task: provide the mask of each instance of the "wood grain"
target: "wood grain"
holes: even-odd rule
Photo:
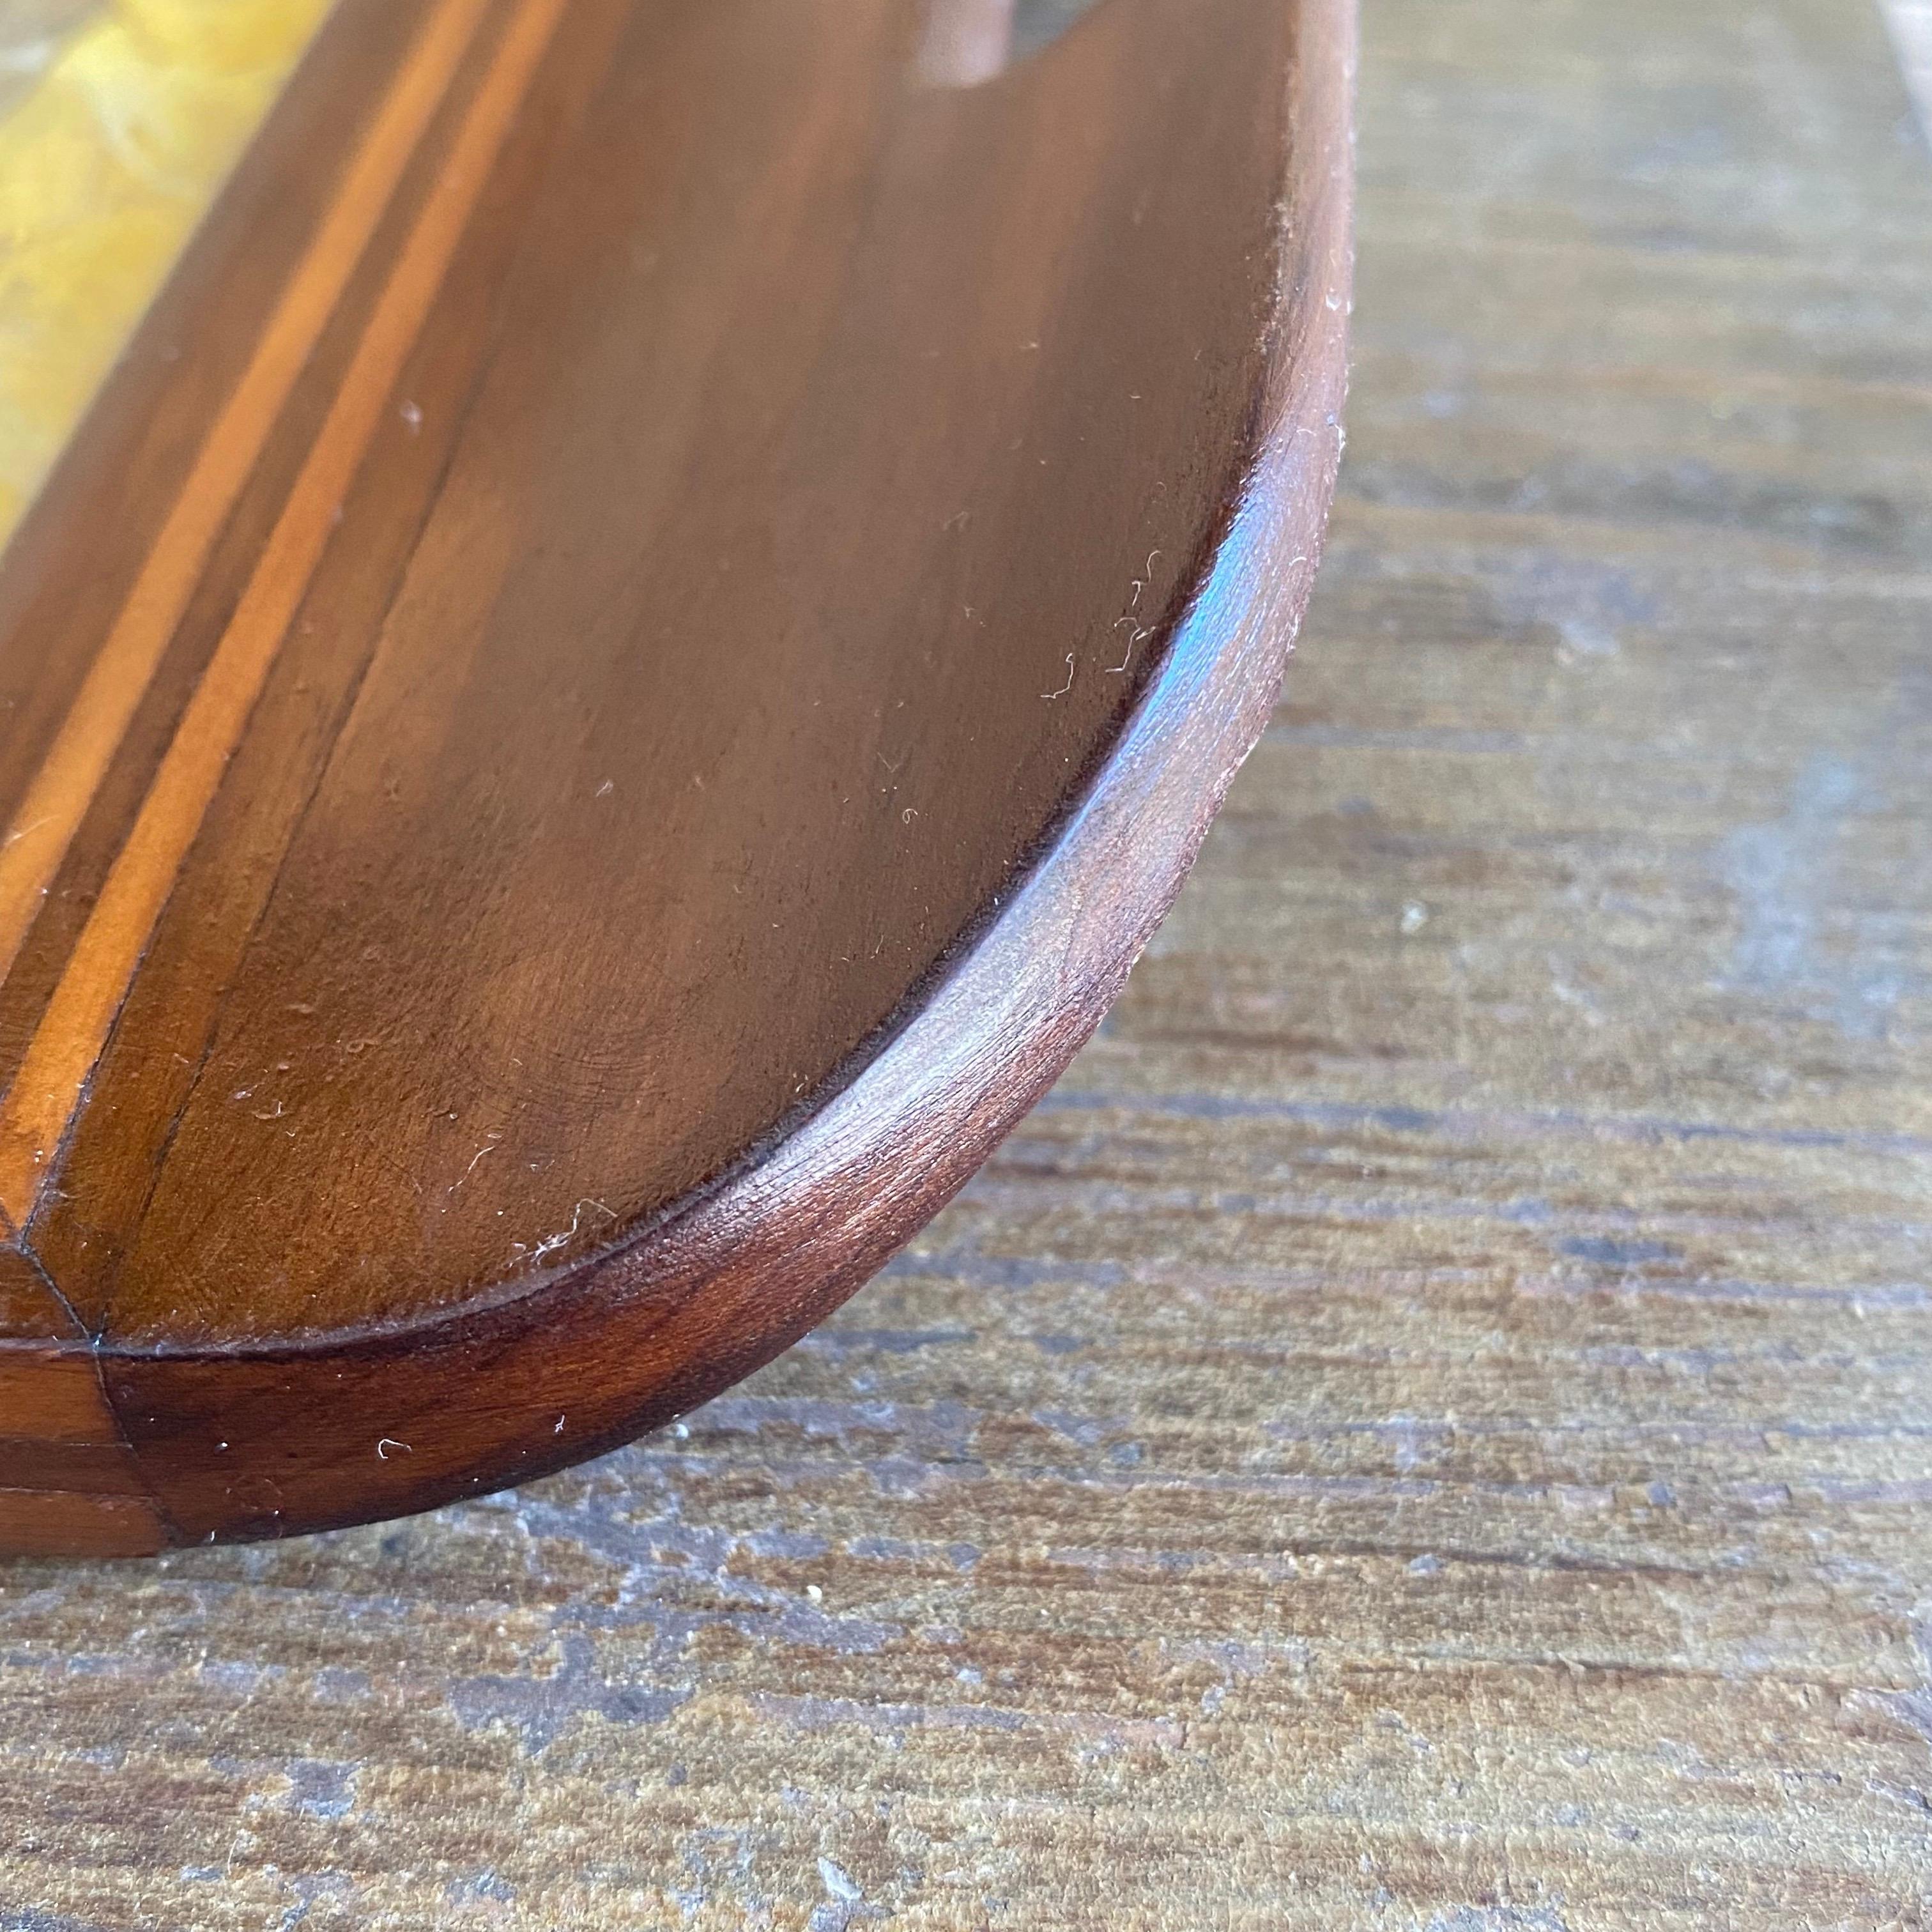
[[[1158,1928],[1158,1932],[1760,1932],[1924,1926],[1932,1886],[1928,1252],[1932,932],[1926,651],[1932,614],[1932,176],[1875,14],[1848,0],[1375,1],[1364,15],[1360,284],[1349,448],[1322,577],[1281,705],[1166,923],[1073,1071],[907,1254],[800,1346],[674,1430],[578,1471],[402,1525],[124,1565],[22,1562],[0,1571],[0,1917],[70,1928]]]
[[[0,969],[11,964],[86,812],[101,784],[205,568],[214,542],[450,80],[482,10],[483,0],[449,0],[430,22],[401,70],[230,395],[214,421],[118,615],[92,657],[82,682],[14,812],[15,823],[0,851]],[[11,1176],[0,1192],[15,1221],[24,1220],[32,1204],[19,1178]],[[65,1095],[47,1138],[56,1138],[73,1102]]]
[[[796,1339],[940,1207],[1090,1031],[1166,904],[1266,712],[1309,585],[1338,455],[1349,266],[1345,0],[1127,0],[995,74],[934,76],[922,4],[436,0],[416,14],[251,352],[97,640],[27,586],[10,650],[73,698],[38,704],[0,901],[20,932],[4,996],[18,1050],[0,1112],[0,1200],[23,1262],[82,1332],[153,1516],[170,1540],[287,1534],[425,1507],[596,1452],[701,1400]],[[10,568],[54,583],[100,522],[110,447],[142,436],[156,397],[110,398],[81,437],[72,485]],[[182,272],[202,283],[248,241],[232,219],[224,246]],[[349,9],[319,46],[374,30]]]
[[[394,383],[556,23],[562,0],[535,0],[518,14],[390,279],[228,628],[206,668],[0,1108],[0,1207],[23,1228],[158,919],[244,729]],[[0,854],[0,957],[10,962],[182,616],[215,537],[474,33],[484,0],[448,0],[429,20],[230,401],[209,430],[198,460],[20,808],[18,832]]]

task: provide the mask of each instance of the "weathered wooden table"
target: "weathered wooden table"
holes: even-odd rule
[[[1932,1912],[1932,170],[1875,15],[1858,0],[1369,0],[1354,439],[1328,561],[1285,701],[1178,908],[1102,1036],[960,1203],[828,1329],[674,1434],[521,1493],[392,1528],[130,1568],[40,1563],[0,1571],[0,1928],[130,1928],[1161,1927],[1594,1932],[1594,1928],[1923,1926]]]

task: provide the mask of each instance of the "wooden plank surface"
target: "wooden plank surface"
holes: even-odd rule
[[[1852,1],[1371,0],[1365,18],[1358,371],[1334,544],[1283,704],[1180,903],[1101,1037],[956,1208],[828,1328],[673,1434],[514,1495],[394,1527],[132,1567],[18,1562],[0,1576],[0,1925],[39,1932],[146,1927],[1215,1927],[1570,1932],[1624,1928],[1923,1927],[1932,1908],[1932,170],[1875,12]]]

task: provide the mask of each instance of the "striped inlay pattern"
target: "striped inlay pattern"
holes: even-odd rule
[[[330,535],[342,503],[561,14],[566,0],[524,0],[509,12],[437,176],[394,260],[343,379],[230,621],[208,660],[0,1106],[0,1207],[15,1227],[26,1227],[168,892],[217,788]],[[490,0],[438,0],[364,133],[241,376],[208,431],[187,478],[20,802],[0,850],[0,964],[13,964],[160,664],[223,529],[311,354],[359,266],[404,172],[492,10]]]

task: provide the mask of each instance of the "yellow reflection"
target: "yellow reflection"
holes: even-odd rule
[[[331,0],[43,0],[25,10],[42,38],[11,34],[0,6],[1,65],[32,77],[0,117],[0,542],[10,532],[170,267],[311,38]]]

